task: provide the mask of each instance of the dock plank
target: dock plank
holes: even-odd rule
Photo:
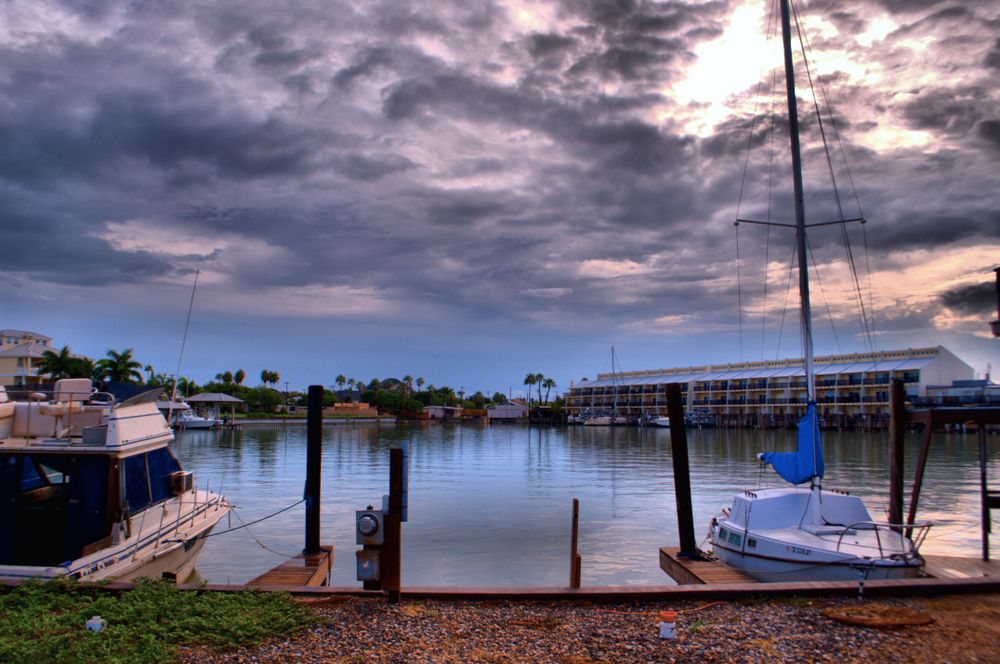
[[[317,554],[300,554],[284,562],[250,581],[246,585],[252,587],[263,587],[261,586],[290,588],[297,587],[316,587],[326,585],[329,581],[332,570],[333,558],[333,546],[321,546],[321,552]]]
[[[660,547],[660,568],[681,585],[709,585],[743,583],[757,583],[757,581],[744,573],[717,560],[709,561],[694,560],[678,557],[680,547]]]
[[[1000,579],[1000,561],[994,560],[984,561],[977,558],[973,558],[933,555],[924,555],[926,576],[941,579],[965,579],[988,578]]]

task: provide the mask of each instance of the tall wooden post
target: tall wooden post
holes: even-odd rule
[[[573,501],[571,531],[570,581],[570,588],[579,588],[581,584],[582,564],[582,560],[578,550],[578,536],[579,530],[578,526],[579,516],[579,500],[575,497]]]
[[[398,603],[400,598],[401,576],[401,523],[403,500],[403,468],[404,456],[402,448],[391,448],[390,455],[389,509],[383,517],[384,541],[380,553],[381,586],[387,593],[389,603]]]
[[[308,387],[307,409],[307,459],[305,493],[305,546],[303,554],[320,554],[320,512],[321,490],[322,431],[323,385],[312,385]]]
[[[986,422],[980,422],[977,434],[978,441],[981,493],[981,523],[982,561],[989,561],[989,536],[991,532],[991,508],[987,480],[987,454],[985,434]]]
[[[894,524],[903,524],[903,478],[905,457],[904,452],[905,434],[907,418],[905,408],[905,390],[903,381],[899,379],[893,379],[891,383],[890,402],[890,457],[889,480],[890,486],[889,523]]]
[[[680,546],[679,557],[698,558],[700,553],[697,547],[694,531],[689,465],[681,388],[680,384],[668,384],[667,389],[667,407],[669,420],[676,503],[677,507]]]

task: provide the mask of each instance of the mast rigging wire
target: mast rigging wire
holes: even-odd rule
[[[835,118],[821,81],[814,82],[808,56],[813,53],[811,46],[801,27],[801,19],[796,5],[790,3],[794,14],[797,34],[812,97],[832,186],[834,198],[840,221],[845,220],[841,199],[826,133],[822,114],[816,90],[818,83],[835,135],[835,139],[839,144],[845,167],[847,164],[846,154],[839,134],[836,130]],[[854,295],[856,295],[861,325],[868,350],[874,352],[873,334],[870,328],[861,287],[846,225],[841,224],[841,229],[847,261],[851,272]],[[863,218],[860,200],[853,185],[853,178],[849,178],[859,212],[859,217]]]

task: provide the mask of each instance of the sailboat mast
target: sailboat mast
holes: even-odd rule
[[[791,40],[789,0],[780,0],[789,123],[794,191],[796,238],[801,309],[801,325],[808,401],[816,401],[813,359],[812,323],[809,292],[806,236],[800,143]]]

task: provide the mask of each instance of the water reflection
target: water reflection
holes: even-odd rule
[[[404,525],[404,583],[416,585],[565,585],[568,579],[571,504],[573,496],[581,500],[580,543],[585,585],[669,582],[658,566],[658,546],[677,543],[669,430],[595,427],[533,428],[518,426],[410,426],[340,425],[324,428],[322,542],[335,545],[334,584],[354,586],[354,510],[379,502],[388,489],[388,449],[410,440],[410,521]],[[247,522],[301,500],[305,473],[305,426],[240,431],[189,431],[181,433],[173,448],[200,485],[220,485]],[[790,431],[689,430],[688,437],[696,531],[700,539],[710,517],[740,489],[784,485],[772,471],[762,471],[754,456],[765,449],[791,449],[796,444]],[[937,436],[931,451],[919,517],[937,522],[924,551],[977,556],[979,549],[978,451],[975,436]],[[257,525],[210,539],[198,563],[202,578],[219,583],[245,581],[279,563],[282,556],[262,548],[258,541],[283,555],[292,555],[304,546],[302,506]],[[862,495],[877,519],[888,504],[888,440],[883,434],[825,433],[826,485]],[[907,477],[913,477],[919,442],[915,435],[907,443]],[[1000,463],[1000,440],[989,440],[989,460],[994,476]]]

